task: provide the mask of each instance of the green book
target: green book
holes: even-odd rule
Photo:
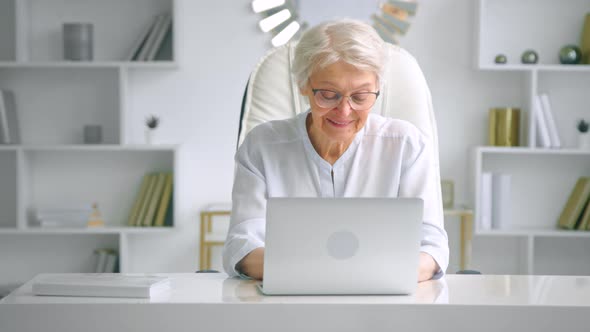
[[[166,213],[170,203],[172,195],[173,183],[173,177],[172,173],[167,173],[165,179],[163,192],[161,197],[155,219],[154,220],[153,226],[157,226],[159,227],[164,226]]]
[[[163,173],[157,173],[155,176],[155,181],[149,202],[147,204],[147,210],[145,215],[143,219],[142,225],[148,227],[153,226],[154,222],[155,215],[158,204],[161,198],[164,186],[166,175]]]
[[[158,175],[152,174],[148,174],[148,183],[145,194],[142,197],[138,213],[134,223],[135,226],[141,226],[147,211],[147,207],[149,204],[155,185],[156,180]]]
[[[136,220],[138,216],[140,209],[142,201],[142,199],[145,195],[146,194],[149,183],[149,176],[148,174],[144,175],[144,176],[137,196],[128,219],[128,226],[136,226]]]
[[[590,197],[590,177],[580,177],[577,181],[573,190],[569,197],[565,206],[560,216],[558,223],[559,228],[571,230],[576,228],[581,216],[582,212],[586,206]]]
[[[586,64],[590,64],[590,13],[587,13],[585,19],[584,27],[583,28],[581,41],[580,46],[581,44],[582,58],[582,63]]]
[[[577,229],[585,231],[586,230],[590,230],[590,199],[589,199],[583,212],[578,225]]]
[[[493,108],[489,110],[488,121],[488,145],[493,146],[497,145],[496,144],[496,128],[497,110]]]

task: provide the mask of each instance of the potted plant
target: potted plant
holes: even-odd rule
[[[582,119],[578,122],[577,127],[577,129],[579,133],[578,137],[579,141],[579,148],[582,149],[590,149],[590,138],[589,127],[589,123],[587,122],[583,119]]]
[[[146,118],[145,122],[146,126],[145,133],[146,143],[149,144],[153,144],[154,142],[154,137],[157,129],[160,123],[160,118],[155,115],[151,115]]]

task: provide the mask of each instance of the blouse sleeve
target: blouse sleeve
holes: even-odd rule
[[[435,275],[434,280],[443,276],[448,266],[449,255],[448,240],[447,234],[444,228],[444,219],[442,207],[442,200],[440,192],[440,179],[438,164],[434,157],[432,149],[432,143],[423,136],[420,136],[419,143],[412,147],[408,164],[402,171],[400,180],[399,197],[417,197],[423,199],[424,203],[424,210],[422,228],[421,251],[430,254],[441,268]]]
[[[229,276],[237,276],[241,273],[236,270],[236,264],[254,249],[264,246],[265,232],[266,188],[266,182],[261,167],[260,159],[250,153],[251,140],[247,137],[236,154],[235,160],[236,164],[232,194],[232,211],[228,233],[223,250],[223,268]]]

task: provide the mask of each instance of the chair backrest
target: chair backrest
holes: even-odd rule
[[[286,119],[305,111],[309,108],[308,101],[301,95],[291,72],[295,43],[291,43],[272,50],[261,59],[251,74],[243,99],[238,138],[238,146],[242,143],[247,133],[257,125],[271,120]],[[438,143],[437,128],[431,100],[431,96],[422,71],[413,56],[403,49],[385,42],[389,59],[384,72],[381,94],[373,108],[373,112],[388,117],[403,119],[412,123],[433,141],[435,158],[438,162]]]
[[[309,108],[308,101],[299,93],[299,89],[291,72],[295,43],[290,43],[274,49],[264,56],[252,72],[244,95],[240,119],[238,139],[238,147],[243,141],[247,133],[257,125],[271,120],[286,119],[305,111]],[[423,74],[414,57],[398,46],[385,43],[388,55],[388,61],[382,79],[381,94],[373,108],[372,112],[388,117],[402,119],[410,122],[420,129],[422,133],[432,141],[434,158],[436,165],[440,196],[440,178],[437,128],[432,105],[431,94]]]

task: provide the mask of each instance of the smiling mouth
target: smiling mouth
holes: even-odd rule
[[[327,118],[328,122],[333,125],[333,126],[342,128],[347,126],[354,121],[337,121]]]

